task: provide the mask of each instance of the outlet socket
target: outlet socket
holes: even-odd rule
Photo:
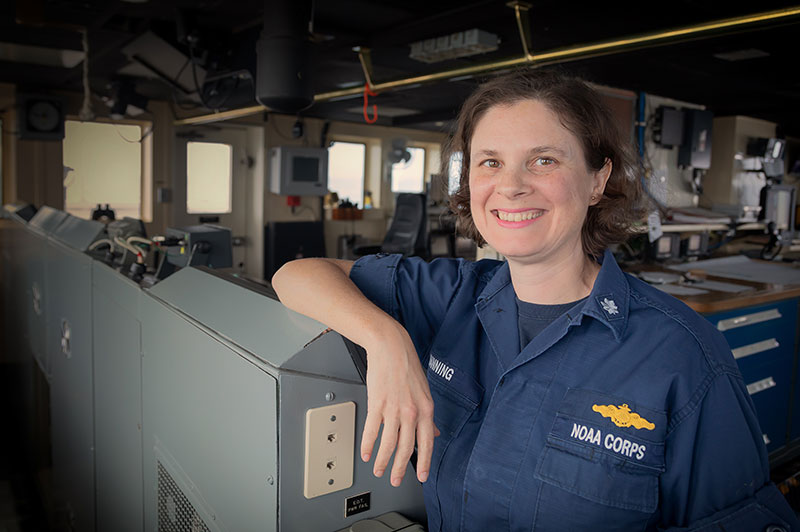
[[[305,420],[304,496],[309,499],[348,488],[353,485],[355,445],[355,422],[356,404],[351,401],[307,410]]]

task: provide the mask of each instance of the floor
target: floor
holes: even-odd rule
[[[18,397],[17,374],[6,364],[0,364],[0,532],[45,532],[48,527],[34,472],[27,458],[29,454],[24,446],[24,438],[20,437],[25,431],[15,397]]]

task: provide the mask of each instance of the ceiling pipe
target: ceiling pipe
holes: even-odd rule
[[[572,46],[535,54],[529,52],[520,57],[454,69],[381,83],[372,84],[372,89],[377,92],[393,90],[426,83],[467,78],[475,75],[529,64],[536,67],[664,45],[691,39],[705,38],[736,29],[741,30],[761,23],[787,22],[800,16],[800,5],[788,8],[715,21],[669,30],[582,45]],[[215,122],[252,115],[270,109],[259,105],[220,113],[176,120],[174,125],[195,125]],[[363,86],[351,88],[317,94],[313,97],[315,103],[363,95]]]

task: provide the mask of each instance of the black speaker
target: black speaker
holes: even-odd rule
[[[265,244],[264,279],[270,280],[276,271],[285,263],[298,258],[311,257],[325,257],[324,227],[323,222],[273,222],[265,226]]]

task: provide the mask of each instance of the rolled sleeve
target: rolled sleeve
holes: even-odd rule
[[[394,318],[405,327],[414,343],[420,358],[426,355],[434,336],[438,332],[453,296],[460,286],[462,261],[453,259],[437,259],[429,263],[417,257],[404,258],[400,255],[377,254],[360,258],[354,263],[350,273],[350,278],[368,299]]]
[[[358,259],[353,265],[350,272],[350,278],[364,295],[368,299],[387,313],[399,321],[398,311],[395,292],[395,277],[398,264],[403,256],[398,254],[389,255],[383,254],[365,256]]]

